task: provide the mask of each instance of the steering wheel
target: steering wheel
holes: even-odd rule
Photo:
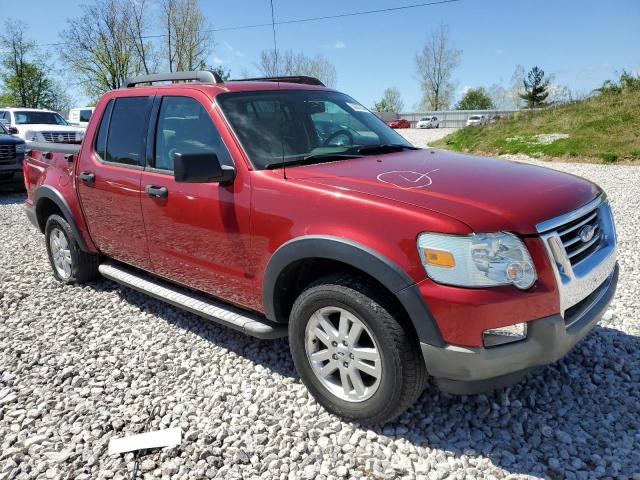
[[[341,129],[334,132],[323,142],[322,146],[338,146],[353,145],[353,141],[354,141],[352,133],[345,129]],[[331,143],[336,139],[341,137],[339,136],[346,137],[346,141]]]

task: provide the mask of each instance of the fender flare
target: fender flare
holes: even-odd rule
[[[377,280],[396,297],[406,311],[418,335],[420,342],[436,346],[445,345],[434,317],[422,297],[416,284],[400,267],[378,252],[366,246],[341,237],[318,235],[310,235],[295,238],[281,245],[272,255],[264,272],[262,294],[264,311],[267,318],[276,322],[275,292],[278,279],[286,267],[299,260],[314,258],[320,258],[338,261],[347,264],[364,272]]]
[[[88,252],[90,251],[87,247],[82,235],[77,227],[76,223],[67,202],[59,191],[50,186],[45,185],[38,188],[33,195],[33,202],[34,210],[41,232],[44,232],[44,230],[46,219],[39,218],[38,213],[39,205],[42,200],[45,199],[51,200],[60,210],[63,216],[69,225],[79,246],[82,251]]]

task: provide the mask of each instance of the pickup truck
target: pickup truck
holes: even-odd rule
[[[361,424],[379,424],[400,415],[421,394],[430,375],[441,390],[459,394],[472,394],[513,384],[533,369],[559,360],[598,322],[611,300],[617,285],[616,234],[607,195],[596,185],[579,177],[532,165],[415,147],[355,100],[308,77],[284,77],[225,82],[212,72],[182,72],[138,77],[100,98],[80,146],[31,145],[24,166],[27,217],[43,234],[54,276],[63,283],[86,282],[102,276],[224,325],[263,339],[288,337],[294,364],[308,390],[327,410]]]
[[[26,148],[26,142],[10,133],[8,129],[0,122],[0,185],[5,184],[9,184],[22,185],[23,181],[22,177],[23,173],[22,166]]]

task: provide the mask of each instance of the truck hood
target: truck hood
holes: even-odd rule
[[[63,125],[45,124],[20,124],[16,126],[21,135],[25,135],[27,131],[38,132],[84,132],[84,129],[79,127]]]
[[[582,178],[539,166],[493,158],[479,157],[432,149],[423,149],[305,166],[291,167],[286,170],[287,178],[314,183],[369,195],[426,209],[447,215],[463,222],[476,232],[510,231],[522,234],[536,234],[536,224],[576,209],[594,199],[601,191],[598,186]]]
[[[26,142],[22,139],[11,135],[4,134],[0,134],[0,145],[11,145],[23,144]]]

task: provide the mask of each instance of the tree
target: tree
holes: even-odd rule
[[[385,89],[383,97],[380,101],[375,103],[373,110],[377,112],[393,112],[397,113],[403,111],[404,105],[399,90],[395,87],[392,87]]]
[[[484,88],[480,87],[478,88],[473,88],[468,90],[456,106],[456,109],[461,110],[485,110],[494,108],[494,104]]]
[[[226,68],[221,65],[211,66],[207,66],[203,61],[198,68],[202,70],[210,71],[217,74],[221,77],[223,81],[229,81],[231,78],[231,73],[230,69]]]
[[[545,78],[545,72],[535,65],[529,72],[523,82],[525,91],[519,95],[526,103],[528,108],[532,109],[542,107],[548,105],[545,101],[549,94],[550,79]]]
[[[133,44],[140,66],[140,70],[146,74],[150,74],[156,70],[158,62],[157,55],[153,43],[146,38],[149,28],[149,22],[147,6],[148,4],[147,0],[129,0],[126,4],[128,11],[128,32]]]
[[[129,0],[97,0],[92,4],[82,6],[83,14],[76,18],[67,20],[68,28],[61,33],[60,37],[70,46],[61,50],[61,59],[75,74],[86,95],[91,98],[96,98],[106,91],[119,88],[129,76],[140,73],[144,68],[140,59],[137,55],[136,39],[131,36]]]
[[[431,30],[421,51],[415,57],[415,63],[422,94],[421,107],[425,110],[440,110],[449,107],[453,97],[455,86],[451,79],[454,70],[459,66],[462,52],[454,47],[450,39],[449,27],[441,23],[436,29]]]
[[[164,45],[163,54],[170,72],[176,71],[193,70],[203,63],[212,49],[213,41],[209,26],[200,8],[197,0],[163,0],[161,6],[160,24],[164,30]]]
[[[512,104],[509,92],[500,84],[494,83],[489,87],[487,92],[493,104],[493,108],[500,109],[508,109],[512,108]]]
[[[329,87],[335,87],[337,75],[335,67],[324,56],[319,54],[314,57],[310,57],[301,52],[296,53],[291,50],[283,52],[273,49],[261,51],[260,59],[256,66],[263,76],[286,76],[305,75],[317,78]]]
[[[40,53],[35,43],[26,39],[24,24],[10,19],[5,22],[4,34],[0,36],[0,80],[3,86],[2,99],[2,105],[9,105],[28,108],[46,108],[54,110],[61,110],[68,107],[70,100],[59,83],[54,80],[50,75],[52,68],[46,61],[44,55]]]
[[[522,100],[519,95],[524,92],[523,85],[525,74],[524,67],[521,65],[517,65],[515,68],[511,78],[510,89],[510,95],[512,103],[512,108],[518,110],[522,104]]]

